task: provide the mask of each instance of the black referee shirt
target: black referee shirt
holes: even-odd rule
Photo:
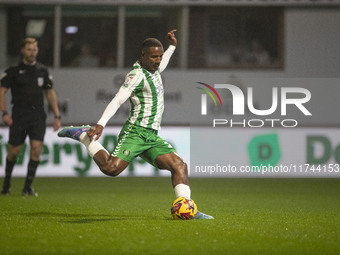
[[[10,67],[2,74],[1,79],[1,86],[11,89],[12,101],[14,108],[29,109],[43,109],[44,105],[44,91],[53,88],[52,78],[49,74],[47,67],[38,62],[32,66],[26,65],[21,62],[16,66]]]

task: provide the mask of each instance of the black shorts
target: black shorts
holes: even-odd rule
[[[37,111],[14,110],[12,116],[13,122],[9,129],[9,141],[8,143],[14,146],[20,145],[24,143],[27,136],[32,140],[44,141],[44,139],[46,128],[46,114],[43,110]]]

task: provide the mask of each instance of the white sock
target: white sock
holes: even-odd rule
[[[109,155],[109,152],[97,141],[90,141],[90,139],[86,132],[83,132],[80,136],[79,138],[80,142],[84,144],[87,149],[88,152],[91,157],[93,158],[93,157],[98,151],[103,150],[105,150]]]
[[[175,186],[174,189],[176,197],[176,198],[180,197],[184,197],[188,199],[191,199],[191,191],[189,186],[185,184],[179,184]]]

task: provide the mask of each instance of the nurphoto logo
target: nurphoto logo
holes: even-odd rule
[[[250,113],[259,116],[269,116],[277,111],[279,104],[280,106],[280,116],[287,116],[287,105],[293,105],[305,116],[312,116],[311,112],[304,105],[311,100],[311,93],[308,89],[297,87],[273,87],[271,92],[271,106],[267,109],[255,109],[253,97],[253,87],[248,87],[245,95],[243,91],[237,86],[230,84],[214,84],[214,87],[202,82],[197,82],[207,88],[197,87],[206,93],[201,95],[201,115],[208,115],[207,108],[207,93],[215,104],[216,106],[218,105],[212,92],[213,92],[219,101],[222,107],[222,101],[220,95],[215,89],[219,89],[228,90],[232,97],[232,108],[233,106],[232,115],[235,116],[245,116],[245,106]],[[233,119],[213,119],[213,127],[224,125],[224,126],[235,127],[250,127],[255,128],[262,127],[266,125],[272,127],[278,126],[285,127],[296,127],[299,122],[295,119],[275,119],[270,117],[263,119],[244,119],[240,121],[233,121]]]

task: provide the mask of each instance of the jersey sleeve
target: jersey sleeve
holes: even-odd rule
[[[97,124],[102,126],[105,127],[107,123],[117,111],[122,104],[130,97],[131,93],[131,91],[122,86],[116,95],[107,106]]]
[[[160,62],[159,71],[160,72],[164,71],[168,64],[170,60],[170,59],[174,52],[176,48],[174,45],[170,45],[168,49],[164,52],[161,63]]]

